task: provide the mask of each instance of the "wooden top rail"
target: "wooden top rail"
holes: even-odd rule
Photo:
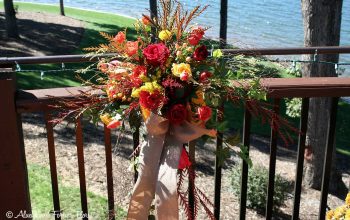
[[[268,96],[272,98],[281,98],[302,97],[300,98],[309,97],[343,97],[350,96],[350,78],[341,77],[314,77],[310,78],[267,78],[261,80],[261,84],[266,88],[268,92]]]
[[[350,78],[326,77],[317,77],[313,78],[266,78],[261,80],[261,84],[267,89],[268,96],[272,98],[310,97],[341,97],[350,96]],[[16,104],[17,106],[17,112],[21,113],[26,112],[44,111],[49,109],[48,104],[58,98],[73,98],[78,95],[79,95],[80,91],[88,90],[90,87],[70,87],[66,88],[62,88],[46,89],[34,90],[18,91]],[[101,94],[101,91],[96,91],[96,94]]]
[[[262,48],[240,49],[223,49],[222,51],[226,54],[232,54],[255,55],[285,55],[308,54],[333,54],[350,53],[350,46],[325,46],[323,47],[302,47],[280,48]],[[6,67],[17,64],[32,64],[65,63],[69,63],[90,62],[97,61],[99,58],[115,56],[117,54],[106,54],[102,55],[99,55],[92,58],[85,55],[57,55],[53,56],[31,57],[0,57],[0,66],[6,66]]]

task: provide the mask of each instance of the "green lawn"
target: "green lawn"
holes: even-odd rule
[[[34,217],[36,216],[40,217],[47,216],[53,208],[52,194],[51,187],[50,170],[47,168],[39,165],[33,164],[28,164],[29,187],[30,191],[32,209]],[[80,212],[81,208],[80,197],[80,192],[79,187],[66,186],[61,182],[59,177],[59,187],[60,205],[64,219],[75,219]],[[90,215],[94,219],[107,219],[108,213],[108,204],[106,198],[95,194],[91,192],[87,192],[88,200],[88,208]],[[126,212],[122,209],[116,206],[117,219],[124,219]],[[36,219],[49,219],[47,218],[35,218]]]
[[[106,32],[114,35],[119,31],[127,29],[128,37],[130,39],[135,39],[136,33],[133,27],[135,20],[133,19],[111,14],[92,11],[82,10],[74,8],[65,7],[65,12],[66,16],[84,21],[86,25],[84,34],[78,49],[73,52],[75,54],[83,54],[83,48],[97,45],[106,42],[99,34],[100,31]],[[17,76],[18,82],[18,88],[23,89],[50,88],[54,87],[77,86],[81,84],[76,77],[76,73],[73,71],[57,72],[45,73],[43,79],[41,79],[41,71],[35,71],[33,72],[18,72]],[[13,3],[19,12],[23,11],[42,12],[55,14],[59,14],[59,6],[38,4],[19,2]],[[51,70],[60,69],[61,65],[48,64],[44,65],[21,65],[21,70]],[[65,68],[77,69],[85,67],[88,64],[66,64]],[[0,0],[0,10],[3,10],[3,2]],[[92,75],[88,74],[84,77],[88,78]]]

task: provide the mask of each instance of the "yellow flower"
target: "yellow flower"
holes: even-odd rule
[[[348,193],[346,199],[345,198],[345,203],[348,207],[349,206],[350,209],[350,193]]]
[[[133,89],[131,95],[131,97],[136,98],[138,98],[140,94],[141,90],[141,88],[136,88],[138,89],[134,88]]]
[[[149,91],[147,92],[152,93],[156,90],[157,90],[161,91],[162,89],[162,87],[155,81],[151,82],[146,82],[144,86],[140,87],[142,91]]]
[[[162,30],[159,34],[159,36],[158,36],[160,40],[165,41],[166,41],[171,38],[172,34],[169,30]]]
[[[334,211],[334,215],[333,218],[338,219],[339,219],[345,215],[346,209],[346,205],[342,205],[344,206],[337,207]]]
[[[196,92],[196,94],[197,98],[192,98],[192,103],[193,103],[200,106],[204,106],[206,105],[204,99],[204,94],[202,90],[200,89],[199,88]]]
[[[176,64],[174,63],[172,66],[172,72],[174,76],[180,77],[180,75],[184,73],[188,75],[189,79],[190,78],[192,77],[191,68],[189,64],[184,63]]]
[[[345,216],[345,220],[350,220],[350,210],[349,208],[346,212]]]
[[[143,74],[142,73],[139,77],[142,81],[143,82],[149,82],[150,81],[149,77],[148,77]]]
[[[326,220],[331,220],[334,215],[334,211],[333,210],[329,210],[326,214]]]
[[[132,92],[131,96],[135,98],[138,98],[141,91],[146,91],[150,93],[152,93],[157,90],[159,91],[163,91],[163,88],[155,81],[151,82],[146,82],[144,85],[137,89],[134,88]]]
[[[104,115],[100,115],[100,118],[102,122],[106,125],[108,125],[112,120],[112,118],[108,115],[110,114],[102,114]]]

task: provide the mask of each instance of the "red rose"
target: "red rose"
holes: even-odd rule
[[[163,100],[163,97],[160,92],[156,90],[156,91],[152,93],[152,94],[146,91],[141,91],[140,94],[140,99],[139,97],[140,105],[143,107],[150,110],[155,110],[159,107]]]
[[[187,110],[185,106],[181,104],[175,104],[177,105],[173,105],[169,110],[167,114],[167,117],[170,122],[171,123],[177,125],[181,124],[181,123],[187,119],[187,114],[188,114]]]
[[[208,79],[209,78],[212,76],[212,73],[208,71],[205,71],[201,73],[200,76],[200,80],[199,78],[200,82],[206,82]]]
[[[197,111],[199,116],[199,119],[203,121],[206,121],[210,119],[212,112],[211,108],[207,106],[201,106],[203,107],[199,107]]]
[[[197,48],[196,49],[194,52],[193,58],[197,61],[201,61],[206,59],[208,57],[208,53],[207,49],[205,45],[203,45]]]
[[[166,62],[169,56],[170,56],[170,52],[168,48],[162,43],[157,43],[159,44],[151,44],[148,46],[143,50],[143,54],[146,59],[147,63],[153,66],[163,66]]]
[[[188,154],[185,148],[183,147],[179,163],[178,168],[178,169],[182,169],[180,170],[187,168],[191,166],[191,162],[190,162]]]

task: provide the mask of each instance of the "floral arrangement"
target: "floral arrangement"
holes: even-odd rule
[[[193,211],[189,206],[187,196],[189,192],[181,189],[186,174],[194,184],[195,173],[190,168],[191,162],[183,145],[204,135],[219,138],[226,144],[222,152],[216,152],[223,157],[227,156],[228,146],[240,145],[236,134],[225,139],[221,135],[217,136],[217,131],[223,132],[226,122],[215,119],[222,119],[222,111],[215,111],[222,108],[224,103],[230,101],[234,103],[244,102],[253,116],[261,117],[263,121],[269,121],[272,127],[282,134],[281,124],[289,125],[286,121],[282,120],[270,109],[270,105],[258,102],[266,99],[266,93],[259,84],[259,78],[252,74],[245,75],[235,69],[220,49],[209,51],[207,47],[208,41],[204,38],[207,28],[190,24],[194,19],[203,13],[207,7],[198,6],[188,12],[180,3],[174,0],[159,0],[158,16],[150,17],[146,15],[136,22],[137,39],[129,40],[127,30],[118,33],[114,36],[104,33],[100,34],[109,41],[96,47],[86,48],[90,56],[113,54],[113,56],[105,56],[97,64],[98,71],[93,79],[85,82],[92,90],[82,92],[79,102],[63,101],[70,109],[60,120],[71,114],[79,118],[82,114],[91,116],[96,123],[100,119],[108,129],[125,129],[125,122],[128,121],[131,129],[138,129],[144,121],[147,137],[137,150],[139,154],[138,167],[139,177],[135,185],[128,210],[128,219],[146,219],[154,196],[158,219],[178,219],[178,198],[183,206],[189,219],[195,219],[200,205],[203,206],[210,219],[215,219],[211,209],[213,205],[201,190],[196,187],[193,189],[195,206]],[[241,146],[240,156],[249,163],[252,163],[247,156],[245,146]]]
[[[348,193],[346,198],[345,201],[345,205],[336,208],[336,209],[328,211],[326,217],[327,220],[346,220],[350,219],[350,193]]]

